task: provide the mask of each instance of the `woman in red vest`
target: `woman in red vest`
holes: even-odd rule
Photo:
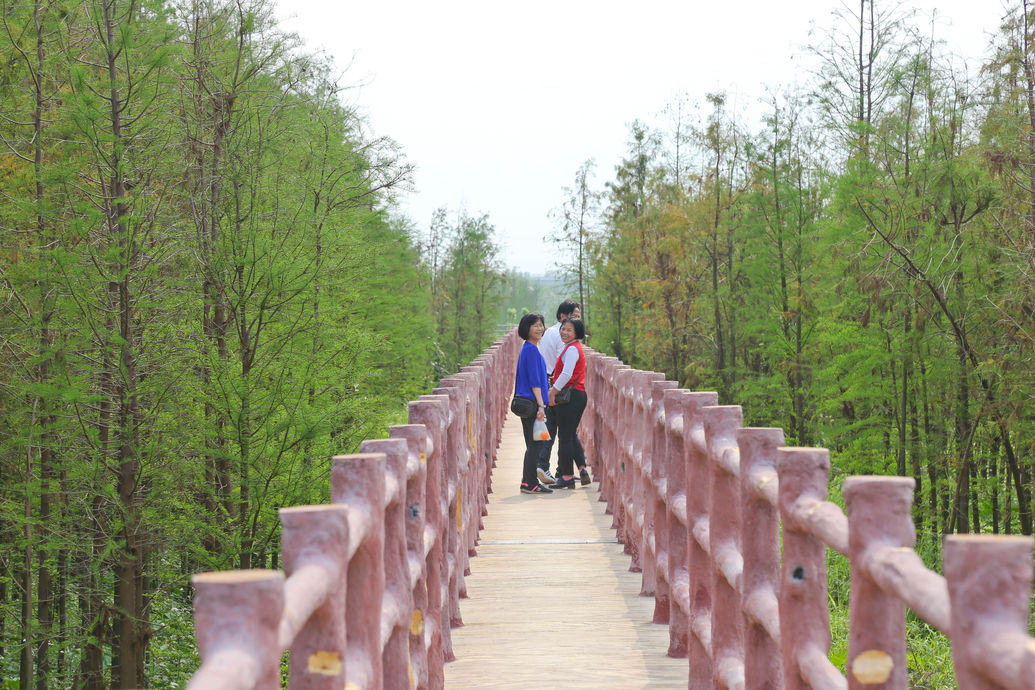
[[[585,388],[585,375],[586,359],[581,342],[585,336],[585,328],[581,319],[573,318],[564,322],[560,328],[560,334],[564,347],[554,367],[554,380],[549,392],[549,403],[555,406],[554,414],[557,424],[558,458],[559,476],[551,488],[557,489],[566,488],[573,489],[575,485],[575,471],[577,467],[581,485],[588,485],[591,479],[586,467],[586,460],[583,447],[577,435],[578,426],[587,403]],[[565,387],[571,387],[571,397],[568,403],[555,405],[556,394]]]

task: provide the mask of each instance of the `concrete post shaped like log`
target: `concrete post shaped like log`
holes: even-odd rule
[[[281,547],[284,570],[288,577],[285,587],[285,608],[280,627],[280,647],[285,648],[290,645],[289,686],[301,690],[339,690],[344,687],[346,676],[346,576],[349,550],[348,527],[348,508],[343,505],[325,505],[282,508],[279,513],[282,526]]]
[[[459,605],[467,549],[462,548],[460,529],[462,522],[460,511],[464,479],[460,467],[467,464],[465,447],[467,431],[465,388],[462,381],[447,377],[432,391],[436,394],[447,395],[449,399],[449,422],[446,429],[446,440],[444,463],[447,492],[447,504],[445,525],[447,571],[447,598],[443,605],[449,614],[449,628],[462,626],[462,618]],[[450,637],[446,660],[450,661],[454,659]]]
[[[336,456],[332,460],[331,483],[331,502],[346,505],[349,510],[350,549],[353,553],[348,565],[346,602],[347,626],[347,661],[346,666],[348,683],[370,690],[379,690],[383,687],[381,610],[385,587],[384,548],[385,486],[386,456],[382,453],[362,453]]]
[[[827,659],[831,643],[827,586],[826,543],[806,528],[808,523],[799,515],[803,506],[818,506],[826,500],[830,466],[828,450],[821,448],[780,447],[777,451],[777,468],[779,480],[779,505],[783,529],[783,561],[780,592],[780,625],[786,689],[796,690],[819,686],[835,688],[847,687],[847,681]]]
[[[845,499],[849,530],[849,553],[851,562],[850,623],[847,665],[848,688],[906,688],[908,680],[906,650],[905,605],[897,596],[882,589],[869,574],[870,556],[885,548],[913,549],[916,531],[910,514],[915,481],[910,477],[886,476],[853,476],[845,480],[842,490]]]
[[[668,580],[670,591],[668,656],[678,658],[687,656],[690,605],[689,578],[687,563],[687,541],[688,535],[686,513],[687,495],[687,483],[684,450],[684,432],[683,397],[689,393],[683,389],[665,390],[664,399],[667,437],[666,450],[666,532],[669,540],[666,547]]]
[[[945,538],[943,561],[951,605],[951,638],[953,642],[953,662],[959,688],[1026,690],[1035,687],[1035,640],[1029,636],[1030,606],[1033,575],[1033,544],[1031,536],[955,535]]]
[[[743,557],[741,545],[741,477],[740,452],[737,443],[737,430],[742,426],[743,416],[740,405],[704,406],[702,414],[706,440],[711,489],[709,516],[709,546],[712,564],[711,578],[712,598],[710,637],[714,678],[700,678],[698,684],[691,680],[690,686],[706,687],[711,682],[716,687],[738,688],[744,686],[744,631],[741,610],[741,578],[743,570]]]
[[[385,587],[381,610],[382,671],[385,687],[408,687],[410,683],[408,632],[413,610],[413,601],[406,545],[406,466],[410,451],[404,439],[364,440],[359,448],[362,453],[382,453],[386,456],[384,531],[384,555]]]
[[[452,658],[446,587],[448,580],[448,567],[446,559],[446,501],[448,488],[445,479],[443,456],[445,452],[449,400],[447,396],[421,396],[420,400],[409,403],[409,421],[414,424],[421,424],[428,430],[431,451],[427,456],[427,471],[424,549],[426,554],[428,602],[424,622],[426,645],[428,651],[429,687],[442,687],[444,680],[444,664]]]
[[[265,570],[246,570],[199,573],[191,578],[195,589],[194,606],[195,627],[202,666],[193,676],[188,686],[189,690],[276,690],[280,687],[278,630],[284,605],[284,576],[281,572]]]
[[[783,663],[780,648],[779,609],[778,597],[780,572],[780,547],[778,503],[778,482],[775,464],[777,448],[785,443],[783,430],[778,428],[742,428],[737,431],[741,468],[742,548],[744,561],[741,592],[743,600],[745,627],[745,686],[749,688],[769,688],[776,690],[783,687]]]
[[[712,557],[710,550],[710,517],[711,473],[704,422],[704,408],[717,405],[718,395],[715,391],[685,392],[682,399],[683,409],[683,458],[686,496],[684,511],[686,527],[682,537],[689,588],[689,626],[693,631],[688,640],[691,687],[702,687],[695,679],[706,679],[710,686],[714,673],[711,636],[711,618],[713,614]]]
[[[646,499],[645,534],[645,552],[647,556],[644,561],[641,595],[647,596],[654,595],[655,599],[653,622],[664,624],[669,623],[670,590],[669,592],[667,555],[668,537],[665,503],[666,485],[666,457],[667,437],[665,427],[664,398],[666,390],[674,389],[679,385],[674,381],[654,381],[651,386],[651,424],[652,434],[650,450],[649,486]]]
[[[425,488],[427,476],[427,460],[430,449],[430,437],[426,427],[420,423],[389,426],[389,437],[404,439],[407,443],[407,486],[405,506],[406,534],[406,548],[413,607],[408,632],[408,643],[412,686],[422,690],[428,687],[428,663],[423,621],[427,611],[427,568],[424,545],[425,511]]]

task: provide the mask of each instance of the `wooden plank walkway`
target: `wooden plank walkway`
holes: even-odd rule
[[[509,415],[504,431],[477,557],[471,559],[471,574],[466,579],[468,598],[460,602],[464,625],[451,631],[456,660],[445,665],[445,688],[594,688],[686,688],[688,675],[688,660],[667,658],[668,628],[651,622],[655,599],[639,596],[641,574],[629,572],[630,560],[617,541],[596,484],[542,496],[522,495],[519,488],[524,447],[519,420]]]

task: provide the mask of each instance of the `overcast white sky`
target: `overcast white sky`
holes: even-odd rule
[[[374,134],[395,138],[416,168],[416,192],[402,199],[402,210],[424,231],[436,207],[490,216],[507,265],[537,274],[549,269],[554,248],[542,238],[555,231],[549,213],[560,208],[577,169],[589,158],[596,159],[595,187],[602,187],[625,152],[629,125],[635,118],[650,122],[681,93],[700,103],[708,92],[723,90],[742,107],[752,107],[771,88],[809,81],[803,60],[810,28],[827,29],[841,0],[684,0],[528,0],[503,4],[492,0],[277,0],[283,28],[300,34],[309,48],[327,50],[341,66],[351,65],[343,81],[364,84],[348,96],[366,114]],[[937,13],[936,35],[978,66],[988,38],[1005,12],[1001,0],[906,0],[903,5]]]

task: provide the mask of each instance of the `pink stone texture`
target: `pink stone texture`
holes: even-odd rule
[[[953,663],[959,688],[1020,690],[1035,688],[1035,641],[1029,636],[1030,606],[1033,573],[1032,556],[1032,538],[1023,536],[955,535],[946,538],[943,551],[944,567],[952,610]]]
[[[845,679],[829,661],[830,631],[827,586],[826,544],[812,529],[815,525],[810,519],[814,509],[825,501],[830,467],[828,450],[820,448],[798,448],[784,447],[777,450],[777,466],[779,481],[779,505],[783,527],[783,562],[781,570],[780,617],[785,687],[791,689],[819,687],[839,688],[847,686]]]
[[[744,687],[744,635],[741,596],[743,561],[741,542],[742,525],[740,491],[740,454],[736,432],[742,425],[743,416],[740,405],[707,406],[701,410],[706,441],[707,463],[711,481],[709,547],[712,564],[711,575],[712,607],[709,634],[713,677],[693,678],[694,671],[704,670],[704,665],[690,664],[690,687]],[[694,626],[691,632],[700,639],[704,632]]]
[[[684,516],[685,526],[681,535],[671,535],[670,571],[680,568],[679,563],[685,563],[688,580],[688,593],[687,610],[689,635],[687,641],[691,687],[697,687],[696,679],[711,679],[714,673],[714,664],[712,656],[711,627],[714,589],[710,545],[710,515],[712,480],[712,470],[708,452],[704,418],[704,408],[718,404],[717,392],[695,392],[683,391],[681,396],[683,431],[684,504],[675,510]],[[675,541],[680,540],[682,556],[677,559]],[[674,473],[670,478],[670,488],[673,481],[680,482]]]
[[[687,560],[687,469],[684,451],[685,432],[684,397],[689,393],[681,389],[665,390],[664,399],[667,437],[666,450],[666,499],[667,569],[670,599],[669,614],[669,656],[678,658],[687,656],[690,607],[690,587]]]
[[[745,679],[745,687],[763,690],[773,690],[783,687],[783,665],[780,650],[779,608],[780,550],[778,502],[778,482],[775,464],[777,448],[785,443],[783,431],[777,428],[742,428],[737,431],[737,440],[740,451],[743,567],[741,594],[743,599]]]
[[[278,630],[284,603],[284,577],[282,573],[264,570],[199,573],[191,579],[195,589],[194,608],[195,626],[202,666],[187,686],[192,690],[251,690],[275,690],[280,687]]]
[[[345,622],[346,596],[346,574],[349,553],[348,508],[341,505],[286,507],[279,511],[282,528],[282,560],[286,576],[284,614],[279,625],[279,648],[290,648],[289,681],[291,687],[308,690],[335,690],[344,686],[347,648]]]
[[[644,562],[641,595],[655,595],[653,622],[668,624],[670,601],[667,568],[667,513],[665,501],[666,493],[666,438],[664,404],[664,391],[676,388],[678,384],[673,381],[654,381],[651,387],[651,440],[649,460],[649,477],[648,492],[645,503]]]
[[[911,548],[915,545],[915,531],[910,511],[915,483],[911,477],[857,477],[848,478],[842,488],[849,525],[849,554],[851,562],[850,624],[847,666],[847,679],[849,688],[904,688],[908,680],[905,632],[905,605],[901,599],[883,590],[869,574],[870,556],[886,549]]]

